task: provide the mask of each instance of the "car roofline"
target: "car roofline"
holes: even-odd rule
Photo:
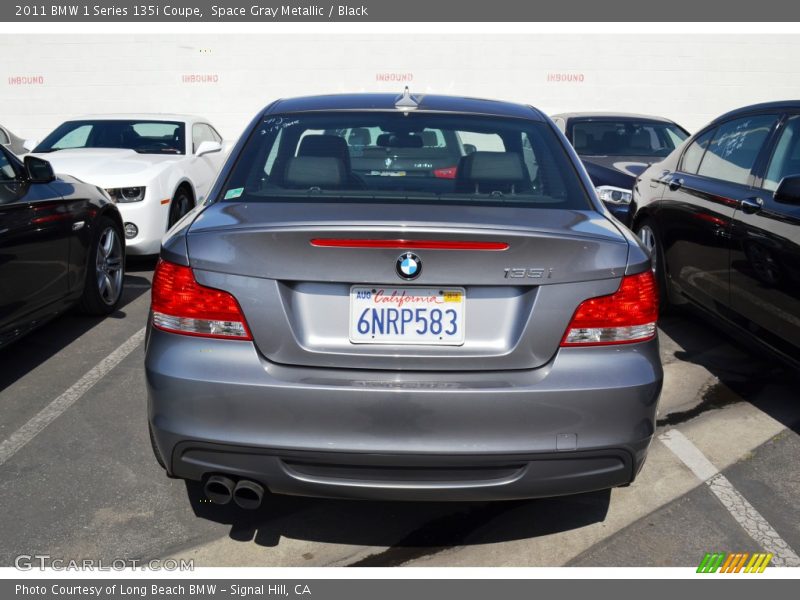
[[[265,107],[261,113],[262,117],[277,114],[295,114],[317,112],[404,112],[405,109],[397,104],[397,95],[382,93],[360,93],[358,94],[336,94],[282,98],[274,101]],[[418,98],[418,105],[412,112],[425,112],[437,114],[463,114],[482,115],[494,117],[510,117],[525,118],[537,121],[548,121],[546,114],[531,105],[497,100],[450,95],[420,94]]]

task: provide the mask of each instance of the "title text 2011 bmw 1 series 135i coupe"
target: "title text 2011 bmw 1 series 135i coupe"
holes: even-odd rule
[[[418,99],[406,93],[400,96],[367,94],[312,97],[274,102],[255,118],[231,154],[207,202],[180,221],[165,239],[154,277],[146,360],[150,425],[155,454],[170,475],[201,482],[210,500],[256,508],[266,492],[327,497],[430,500],[475,500],[529,498],[605,489],[630,483],[643,464],[653,433],[662,377],[656,334],[657,292],[648,255],[635,236],[611,218],[566,139],[546,116],[531,107],[493,101],[429,95]]]

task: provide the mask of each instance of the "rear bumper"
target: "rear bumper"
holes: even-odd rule
[[[200,481],[209,474],[215,473],[262,482],[274,493],[292,495],[356,499],[432,501],[465,501],[506,500],[565,495],[610,488],[632,482],[637,466],[635,455],[646,451],[648,439],[636,449],[503,456],[483,455],[436,456],[428,455],[348,454],[314,452],[294,452],[283,450],[239,447],[183,441],[175,447],[172,464],[176,476]]]
[[[561,349],[549,364],[534,370],[498,372],[397,372],[289,367],[264,361],[251,343],[193,338],[152,330],[148,340],[146,362],[150,422],[158,448],[173,476],[199,481],[213,472],[257,480],[274,492],[325,497],[426,500],[476,500],[542,497],[603,489],[631,482],[643,463],[653,433],[662,377],[657,341],[613,348]]]

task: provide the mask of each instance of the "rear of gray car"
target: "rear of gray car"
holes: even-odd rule
[[[436,96],[409,103],[383,94],[283,100],[270,106],[254,120],[231,155],[207,204],[180,222],[165,240],[155,276],[146,357],[150,425],[157,457],[170,475],[203,482],[209,499],[257,508],[265,492],[328,497],[425,500],[516,499],[576,493],[629,484],[642,466],[653,433],[662,377],[656,334],[657,295],[647,255],[633,236],[614,224],[595,196],[580,162],[556,128],[535,109],[511,104]]]

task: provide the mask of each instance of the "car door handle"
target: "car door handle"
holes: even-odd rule
[[[683,186],[684,180],[681,178],[674,178],[668,182],[669,189],[672,191],[675,191],[679,189]]]
[[[764,203],[762,198],[756,197],[748,198],[742,200],[740,204],[741,211],[747,214],[754,214],[762,210]]]
[[[659,184],[667,184],[667,179],[670,173],[670,170],[664,170],[658,177],[650,180],[650,188],[657,188]]]

